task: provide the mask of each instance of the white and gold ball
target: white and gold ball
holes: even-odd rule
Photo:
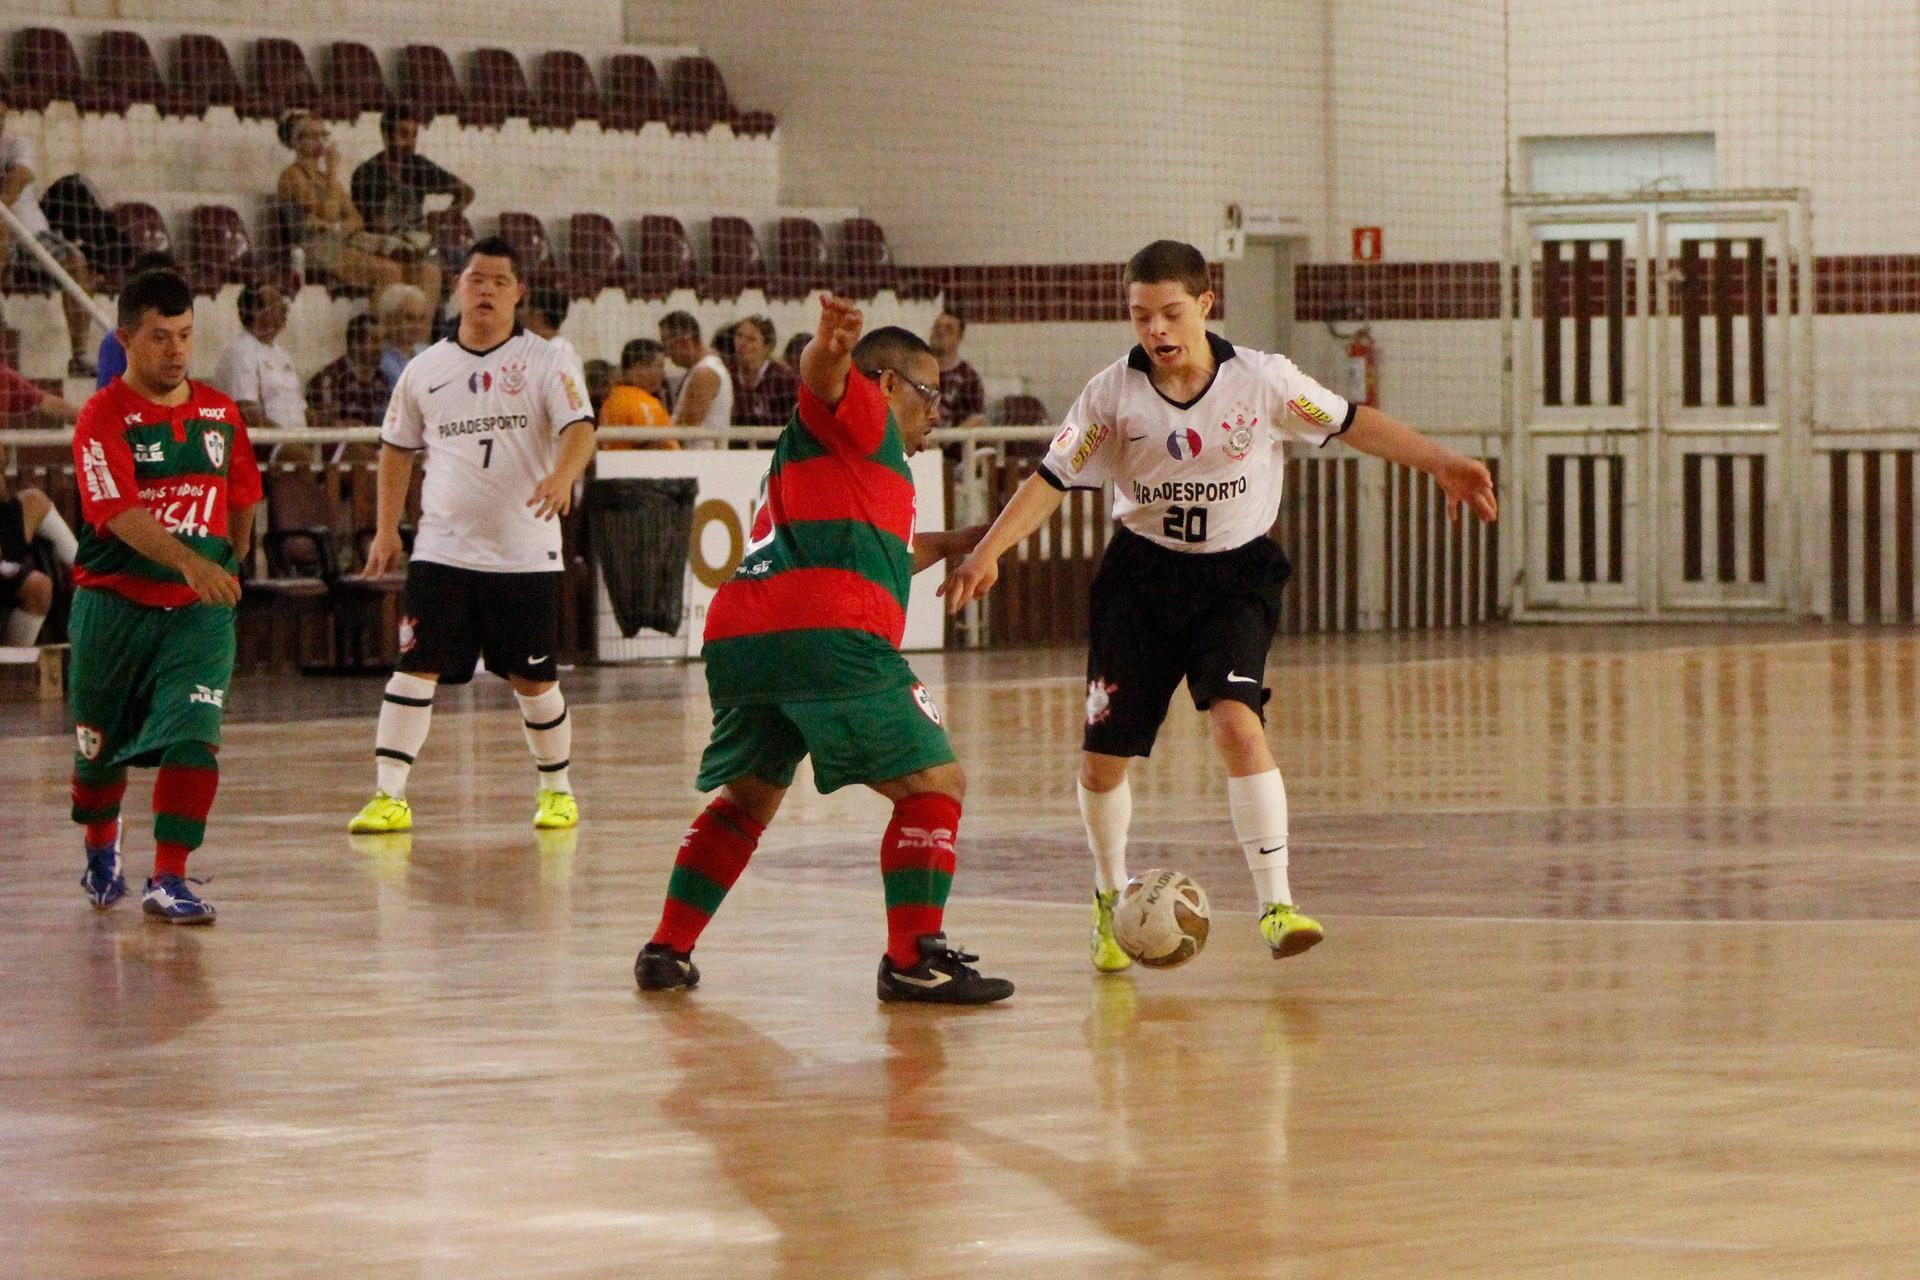
[[[1151,869],[1133,878],[1124,886],[1114,912],[1114,936],[1120,947],[1132,958],[1146,967],[1171,968],[1187,962],[1203,949],[1209,930],[1209,907],[1205,891],[1188,875],[1168,869]]]

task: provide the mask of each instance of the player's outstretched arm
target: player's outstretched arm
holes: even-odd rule
[[[223,568],[198,553],[172,534],[145,508],[135,507],[121,512],[108,521],[107,529],[146,559],[176,570],[204,603],[230,605],[238,604],[242,592],[238,580]]]
[[[802,380],[815,396],[830,406],[837,406],[845,393],[850,369],[852,352],[860,337],[864,324],[864,313],[851,302],[830,294],[822,294],[820,319],[816,334],[801,354],[799,371]]]
[[[940,531],[915,531],[912,573],[917,574],[935,563],[965,555],[974,549],[988,531],[989,525],[979,524],[958,530]]]
[[[998,559],[1009,549],[1023,541],[1058,509],[1065,497],[1064,491],[1057,489],[1036,474],[1028,477],[1000,513],[984,537],[935,593],[946,598],[949,614],[956,614],[970,602],[984,597],[998,579]]]
[[[1455,452],[1372,406],[1358,406],[1352,425],[1342,437],[1346,444],[1363,452],[1434,475],[1446,496],[1449,519],[1459,520],[1462,504],[1471,508],[1482,521],[1490,523],[1497,519],[1498,507],[1494,483],[1488,468],[1480,461]]]
[[[375,578],[392,571],[397,565],[403,550],[399,532],[399,526],[412,476],[413,453],[384,443],[381,449],[377,475],[377,509],[375,534],[368,548],[362,578]]]

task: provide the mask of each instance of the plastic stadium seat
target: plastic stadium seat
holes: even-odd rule
[[[522,117],[532,120],[536,113],[534,99],[517,56],[507,49],[486,48],[473,51],[468,58],[468,90],[466,106],[461,113],[462,124],[479,127],[499,127],[509,117]]]
[[[15,33],[12,49],[13,77],[9,102],[16,111],[42,111],[51,100],[70,101],[82,112],[112,114],[125,108],[114,104],[113,95],[88,82],[82,73],[80,63],[66,34],[55,28],[25,28]]]
[[[997,417],[1001,426],[1040,426],[1051,425],[1051,420],[1043,402],[1033,395],[1015,394],[1004,397],[1000,404]]]
[[[532,213],[504,211],[498,217],[498,233],[514,248],[519,260],[519,274],[529,285],[551,283],[558,273],[557,257],[540,218]]]
[[[777,269],[769,279],[770,297],[782,299],[804,298],[817,289],[830,289],[833,284],[833,274],[829,261],[825,236],[818,224],[809,218],[783,217],[778,224],[776,247],[777,253]]]
[[[467,96],[461,87],[446,53],[439,45],[407,45],[401,52],[399,79],[399,98],[413,106],[422,116],[424,125],[438,114],[462,112],[467,105]]]
[[[898,277],[884,233],[877,223],[865,218],[851,218],[844,221],[841,228],[841,273],[836,285],[837,291],[849,297],[864,298],[895,287]]]
[[[172,81],[176,90],[191,100],[197,108],[216,105],[230,106],[242,118],[270,117],[275,113],[264,97],[241,85],[223,41],[214,36],[205,34],[183,34],[177,39],[172,60]]]
[[[634,291],[637,296],[645,298],[664,298],[675,289],[692,288],[697,284],[699,272],[697,260],[679,219],[666,215],[649,215],[641,219]]]
[[[599,120],[602,106],[598,88],[591,69],[582,55],[571,51],[553,51],[542,55],[538,65],[535,125],[566,129],[580,119]]]
[[[575,213],[570,219],[566,261],[568,291],[573,297],[592,298],[607,286],[630,291],[634,284],[633,272],[627,260],[625,249],[611,220],[601,213]]]
[[[710,252],[709,273],[702,287],[702,295],[709,298],[732,298],[749,289],[767,290],[768,270],[751,224],[743,218],[731,216],[715,216],[710,221]]]
[[[382,111],[394,101],[377,57],[367,45],[353,42],[335,42],[328,47],[325,89],[340,99],[348,110],[354,114],[370,111]]]
[[[187,277],[196,293],[216,293],[223,284],[244,282],[256,275],[251,239],[239,214],[228,206],[202,205],[192,210],[184,267]]]
[[[678,131],[705,132],[716,123],[726,122],[738,135],[769,135],[774,132],[775,120],[770,112],[742,112],[733,103],[719,68],[707,57],[690,57],[677,60],[671,68],[667,92],[670,123]]]
[[[606,104],[601,120],[604,127],[637,132],[650,122],[668,120],[666,95],[653,63],[641,54],[615,54],[609,59],[606,81]]]
[[[252,84],[256,93],[275,114],[293,108],[310,110],[330,120],[351,120],[359,113],[340,95],[321,92],[301,47],[293,41],[282,38],[262,38],[254,42],[252,57]]]
[[[152,205],[140,202],[125,202],[115,206],[112,211],[117,224],[130,243],[135,256],[149,252],[172,252],[173,245],[163,217]]]
[[[144,37],[131,31],[110,31],[102,34],[93,52],[94,82],[96,89],[112,98],[114,111],[123,111],[134,102],[150,104],[163,114],[177,116],[194,114],[197,109],[193,97],[167,85]]]

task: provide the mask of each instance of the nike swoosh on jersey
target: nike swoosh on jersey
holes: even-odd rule
[[[1130,441],[1135,442],[1144,440],[1149,437],[1145,435],[1128,435],[1126,438]]]
[[[929,978],[916,978],[897,971],[892,971],[891,976],[894,980],[925,989],[936,988],[952,980],[951,975],[937,971]]]
[[[432,386],[428,388],[428,394],[433,394],[457,381],[459,379],[451,379],[436,386]]]
[[[1259,683],[1255,678],[1242,676],[1235,673],[1229,672],[1226,678],[1230,682]]]

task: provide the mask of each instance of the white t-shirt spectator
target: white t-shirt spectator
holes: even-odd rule
[[[11,210],[29,232],[37,236],[51,231],[50,225],[38,201],[37,182],[27,184],[19,193]],[[15,165],[23,166],[38,175],[36,155],[29,139],[17,133],[0,133],[0,176]]]
[[[267,420],[274,426],[284,428],[304,428],[307,424],[307,410],[303,386],[290,355],[278,346],[263,343],[243,329],[224,353],[212,381],[236,402],[250,401],[259,405]]]

